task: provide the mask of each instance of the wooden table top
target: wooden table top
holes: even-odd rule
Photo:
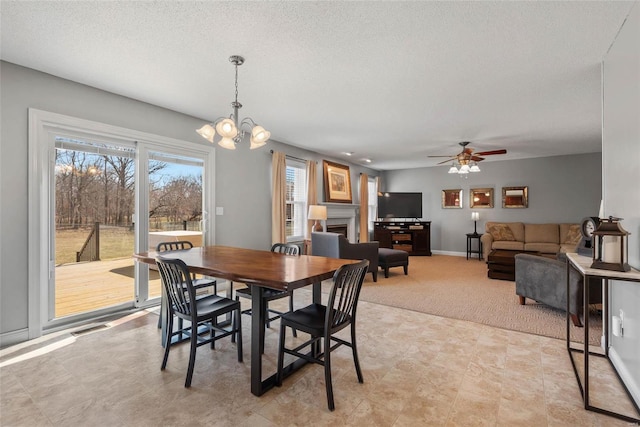
[[[160,253],[153,251],[138,253],[133,255],[134,259],[149,264],[155,264],[155,258],[159,256],[170,258],[179,258],[187,265],[192,272],[249,284],[253,284],[281,290],[290,290],[329,279],[340,266],[359,262],[355,260],[339,259],[305,255],[293,256],[267,251],[221,246],[209,246],[180,251],[169,251]]]

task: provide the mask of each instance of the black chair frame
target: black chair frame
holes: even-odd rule
[[[172,331],[174,316],[190,322],[190,330],[180,330],[175,333],[188,334],[190,341],[190,350],[189,363],[184,387],[191,387],[197,347],[210,343],[212,349],[216,348],[214,342],[228,336],[233,337],[232,341],[237,343],[238,362],[243,362],[242,347],[241,311],[239,302],[215,295],[210,295],[200,298],[196,298],[196,290],[193,285],[188,268],[182,260],[159,257],[156,260],[165,292],[167,296],[169,312],[168,323],[168,331]],[[226,329],[218,325],[217,317],[230,313],[233,319],[230,327]],[[166,368],[171,345],[166,345],[161,370]],[[210,333],[208,338],[201,337],[199,330],[200,325],[205,325]]]
[[[359,361],[356,343],[356,310],[360,292],[369,264],[368,260],[363,260],[358,263],[345,265],[336,271],[333,278],[334,283],[329,296],[327,306],[319,304],[312,304],[307,307],[281,315],[278,360],[278,367],[276,383],[279,387],[282,383],[284,367],[284,353],[324,366],[325,380],[328,407],[332,412],[335,408],[331,375],[331,352],[343,345],[350,347],[352,351],[356,373],[359,383],[364,383]],[[285,333],[286,327],[294,328],[310,335],[310,339],[294,348],[286,348],[285,343]],[[350,342],[334,336],[338,332],[350,325],[351,338]]]

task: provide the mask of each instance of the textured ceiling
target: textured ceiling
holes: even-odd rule
[[[458,153],[458,141],[469,140],[478,151],[506,148],[509,154],[486,159],[499,160],[594,152],[601,150],[601,100],[600,63],[635,2],[235,2],[1,1],[1,56],[3,60],[208,120],[230,114],[234,91],[234,70],[227,57],[242,54],[247,60],[239,69],[239,101],[244,105],[240,117],[250,116],[272,132],[272,139],[342,159],[344,151],[355,153],[350,160],[359,164],[364,157],[373,159],[372,168],[384,170],[436,165],[437,161],[427,155]]]

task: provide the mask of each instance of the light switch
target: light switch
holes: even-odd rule
[[[216,207],[216,211],[215,209],[216,215],[221,216],[224,214],[224,208],[222,207]]]

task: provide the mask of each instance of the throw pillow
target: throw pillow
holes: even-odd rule
[[[571,244],[575,244],[576,245],[580,242],[581,238],[581,234],[580,225],[576,224],[570,226],[568,231],[564,239],[563,243]]]
[[[492,236],[494,240],[499,241],[514,241],[516,240],[510,228],[505,224],[494,224],[489,227],[488,231]]]

